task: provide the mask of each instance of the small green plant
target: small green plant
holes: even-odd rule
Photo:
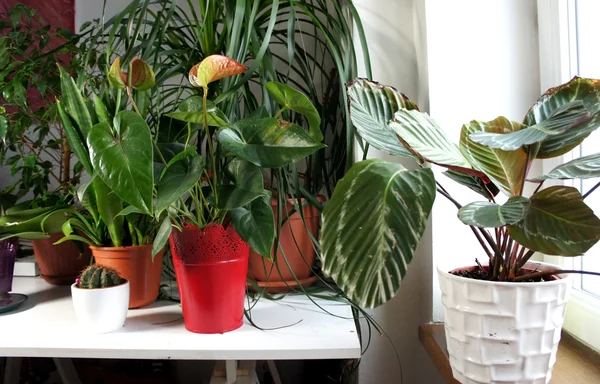
[[[83,289],[92,289],[107,288],[123,284],[126,281],[118,275],[117,271],[111,268],[95,264],[94,264],[89,266],[84,270],[81,273],[77,283],[77,287]]]

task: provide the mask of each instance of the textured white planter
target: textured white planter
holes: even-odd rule
[[[511,283],[482,281],[455,276],[438,268],[445,318],[445,330],[450,362],[455,379],[462,383],[498,383],[544,384],[549,382],[556,355],[571,285],[570,278],[566,277],[555,281],[535,283]],[[526,266],[540,270],[554,268],[546,264],[531,262]]]
[[[95,289],[83,289],[76,287],[74,283],[71,288],[74,309],[80,327],[84,330],[91,333],[105,333],[114,331],[122,328],[125,322],[128,310],[130,287],[129,280],[124,283],[114,287]]]

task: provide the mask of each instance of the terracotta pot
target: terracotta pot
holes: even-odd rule
[[[83,255],[77,246],[71,241],[67,241],[57,245],[53,244],[65,236],[61,233],[50,234],[48,239],[35,240],[32,242],[35,256],[41,272],[41,277],[50,284],[57,285],[68,285],[73,284],[81,271],[90,264],[91,258],[91,253],[88,244],[82,244],[83,250]]]
[[[152,261],[152,245],[146,245],[142,246],[110,247],[90,247],[96,263],[116,270],[120,276],[130,282],[130,287],[129,308],[139,308],[150,304],[155,301],[158,296],[160,286],[164,249],[159,252]]]
[[[282,292],[298,286],[297,279],[304,287],[317,280],[312,271],[316,258],[315,250],[306,226],[312,235],[317,239],[319,226],[319,211],[313,206],[308,204],[301,208],[306,224],[302,222],[299,212],[294,212],[282,226],[279,241],[280,246],[275,254],[273,249],[271,256],[277,262],[277,266],[273,263],[251,250],[249,262],[249,277],[257,282],[259,286],[266,288],[270,292]],[[278,199],[272,199],[271,203],[276,223],[278,222]],[[281,209],[284,216],[294,208],[294,199],[287,199],[287,209]],[[320,202],[325,200],[319,197]]]

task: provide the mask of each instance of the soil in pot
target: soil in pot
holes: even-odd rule
[[[282,225],[277,251],[273,250],[271,256],[276,263],[270,261],[250,250],[248,277],[256,282],[258,286],[271,293],[286,292],[301,285],[307,287],[318,279],[313,272],[313,268],[317,257],[309,234],[318,239],[319,219],[319,212],[314,206],[307,204],[301,209],[305,222],[303,224],[302,217],[299,212],[294,212]],[[284,216],[293,211],[295,199],[287,199],[287,206],[281,210]],[[278,199],[272,199],[271,203],[276,224],[278,221]],[[319,197],[319,201],[324,201],[323,197]],[[302,199],[303,204],[306,199]]]
[[[108,267],[115,269],[119,275],[130,282],[129,309],[143,307],[150,304],[155,301],[159,293],[162,268],[163,261],[164,249],[159,252],[152,261],[152,245],[146,245],[142,246],[110,247],[90,247],[92,251],[96,263]]]
[[[91,263],[91,252],[88,245],[82,243],[83,250],[82,254],[78,248],[71,240],[57,245],[53,244],[65,236],[61,233],[50,234],[48,239],[35,240],[32,242],[36,260],[39,266],[42,278],[50,284],[57,285],[69,285],[74,283],[80,272]]]
[[[187,224],[181,232],[175,228],[171,234],[170,241],[173,262],[175,269],[186,329],[192,332],[208,334],[222,333],[234,330],[242,326],[247,275],[249,246],[240,238],[232,226],[225,228],[221,225],[213,223],[203,229]]]

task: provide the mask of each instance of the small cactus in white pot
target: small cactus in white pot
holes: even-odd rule
[[[95,264],[85,269],[77,280],[71,287],[73,303],[76,317],[81,328],[92,333],[105,333],[114,331],[123,327],[127,314],[130,288],[128,281],[120,277],[114,269]]]

